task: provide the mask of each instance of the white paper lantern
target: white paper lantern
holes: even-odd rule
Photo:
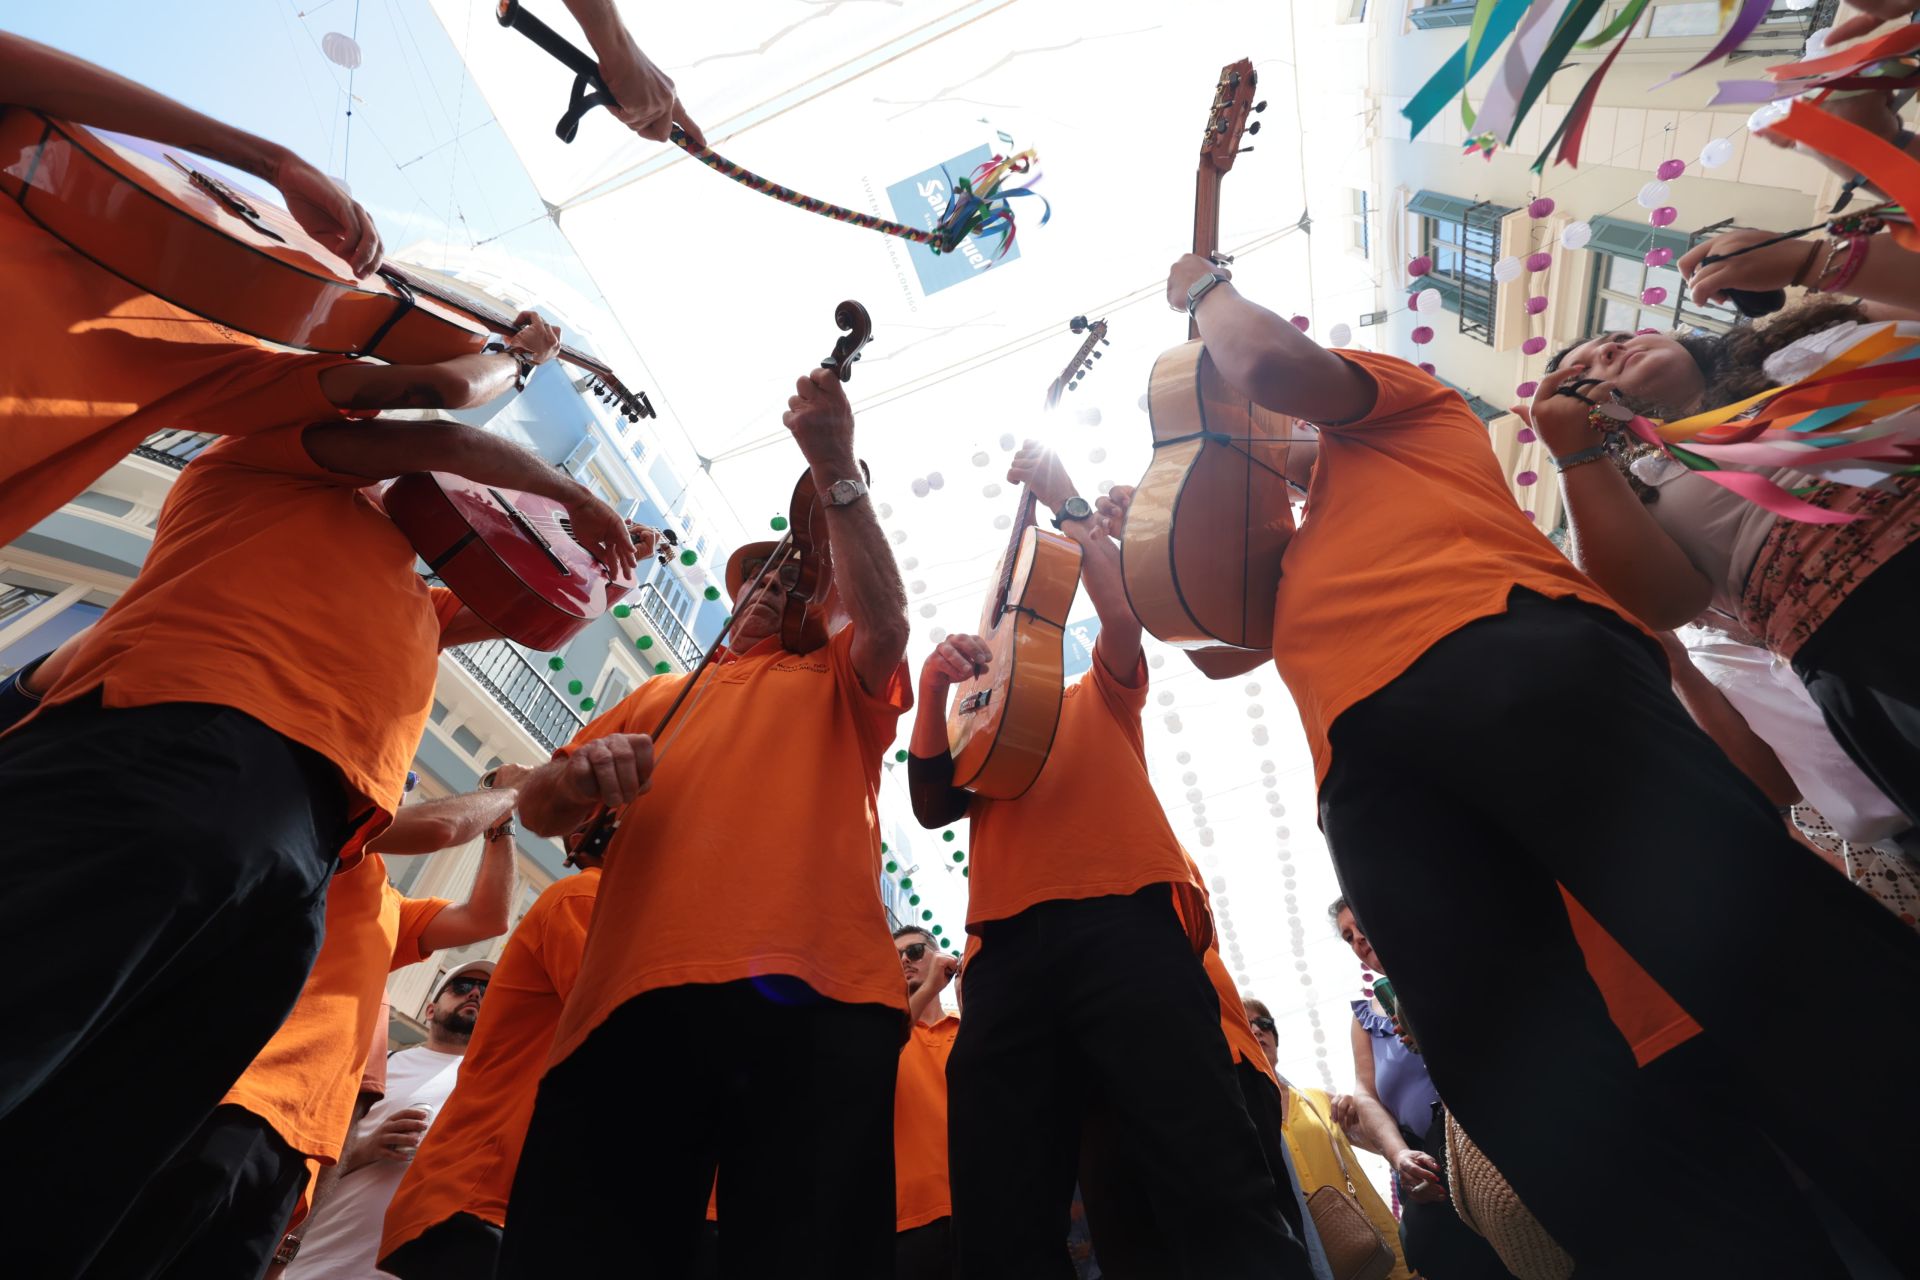
[[[1493,278],[1499,283],[1508,283],[1520,277],[1524,269],[1520,258],[1509,256],[1496,261],[1492,270]]]
[[[1100,425],[1102,421],[1102,415],[1100,409],[1096,407],[1090,407],[1079,412],[1076,419],[1080,425],[1092,427]]]
[[[1665,182],[1657,179],[1645,183],[1636,196],[1636,203],[1643,208],[1652,210],[1668,204],[1671,193],[1669,185]]]
[[[1170,691],[1162,691],[1157,696],[1157,700],[1160,705],[1169,706],[1174,702],[1174,694]]]
[[[1748,121],[1749,132],[1760,132],[1784,120],[1790,110],[1790,102],[1779,101],[1762,105],[1751,114]]]
[[[1088,458],[1091,463],[1098,464],[1104,462],[1107,456],[1107,452],[1105,448],[1101,447],[1097,447],[1090,451]]]
[[[1261,772],[1270,774],[1276,772],[1276,767],[1275,762],[1269,759],[1265,759],[1260,762],[1260,768]]]
[[[1329,330],[1327,336],[1329,346],[1337,347],[1345,347],[1351,343],[1353,334],[1352,328],[1347,323],[1336,323]]]
[[[978,450],[971,457],[972,464],[978,467],[984,467],[988,465],[990,461],[990,456],[985,450]]]
[[[1165,663],[1165,655],[1155,654],[1148,659],[1149,667],[1156,670],[1163,667]],[[1184,764],[1188,762],[1189,756],[1183,752],[1178,758],[1180,763]]]
[[[930,473],[926,478],[926,483],[930,489],[938,490],[944,487],[944,478],[941,472],[936,471]]]
[[[1284,840],[1290,837],[1290,829],[1284,826],[1276,828],[1276,836],[1280,839]]]
[[[927,584],[922,580],[915,580],[910,586],[910,592],[916,595],[925,593]]]
[[[1561,243],[1564,248],[1571,250],[1581,249],[1591,242],[1592,229],[1590,224],[1584,221],[1577,221],[1569,224],[1561,231]]]
[[[903,544],[907,539],[907,532],[903,529],[895,529],[889,533],[890,540],[896,545]]]
[[[1259,695],[1262,686],[1257,682],[1250,682],[1245,685],[1243,690],[1246,695],[1251,697]]]
[[[362,50],[355,40],[348,35],[338,32],[328,32],[322,37],[321,44],[322,51],[329,60],[349,70],[357,69],[362,63]]]
[[[944,628],[936,626],[930,629],[929,634],[930,641],[937,646],[947,638],[948,632]]]
[[[917,568],[919,564],[917,557],[908,556],[901,563],[902,570],[911,571]]]
[[[1177,753],[1175,758],[1177,763],[1183,765],[1190,763],[1191,759],[1191,753],[1184,751]],[[1159,660],[1157,656],[1152,662],[1152,665],[1159,665]]]
[[[1273,816],[1284,816],[1285,812],[1285,808],[1283,804],[1274,806],[1274,812]]]
[[[1252,736],[1252,741],[1257,745],[1265,745],[1268,741],[1268,732],[1266,726],[1260,724],[1256,724],[1253,729]]]
[[[915,478],[911,483],[911,490],[916,497],[924,498],[929,494],[931,487],[927,479],[923,478]]]
[[[884,520],[889,518],[893,515],[893,510],[890,504],[882,502],[877,509],[880,518]]]
[[[1149,412],[1150,403],[1149,396],[1144,393],[1137,399],[1137,406],[1141,412]]]
[[[1260,719],[1264,714],[1264,710],[1262,706],[1258,704],[1254,704],[1249,706],[1246,710],[1249,717],[1256,720]]]
[[[1716,169],[1725,165],[1733,158],[1734,146],[1728,138],[1715,138],[1704,144],[1699,157],[1699,163],[1703,169]]]
[[[1203,796],[1202,791],[1196,787],[1189,787],[1185,793],[1185,797],[1190,803],[1202,801]]]
[[[1199,839],[1202,846],[1209,847],[1214,843],[1214,832],[1209,828],[1202,828],[1199,832]]]
[[[998,498],[1002,492],[1002,486],[998,483],[989,483],[983,487],[982,493],[985,498],[990,499]]]
[[[1414,310],[1423,315],[1431,315],[1436,313],[1444,307],[1444,298],[1438,289],[1429,288],[1420,291],[1414,298]]]
[[[936,616],[937,610],[936,605],[929,603],[922,606],[920,610],[921,616],[928,618]]]
[[[1011,527],[1011,516],[1003,513],[994,518],[993,526],[996,530],[1005,531]]]
[[[1015,437],[1010,433],[1003,433],[999,440],[999,447],[1004,451],[1010,451],[1014,449],[1016,444]]]
[[[1182,779],[1183,785],[1191,786],[1197,783],[1197,773],[1193,771],[1188,771],[1182,775]]]

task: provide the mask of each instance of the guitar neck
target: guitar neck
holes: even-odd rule
[[[489,327],[493,332],[505,335],[513,333],[516,327],[513,319],[469,297],[453,293],[395,264],[389,263],[382,267],[382,272],[395,278],[412,291],[468,315]],[[598,359],[562,343],[557,350],[558,357],[577,367],[607,379],[614,376],[609,368]]]
[[[1030,486],[1022,486],[1022,492],[1016,511],[1009,543],[1002,560],[1000,578],[997,590],[1000,612],[1004,612],[1009,603],[1018,550],[1026,528],[1035,523],[1036,498]]]
[[[1202,157],[1196,180],[1196,188],[1193,251],[1197,256],[1208,257],[1217,251],[1219,234],[1219,200],[1222,174]],[[1189,318],[1189,340],[1197,340],[1200,336],[1197,319]]]

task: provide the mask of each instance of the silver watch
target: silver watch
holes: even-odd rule
[[[868,485],[860,479],[841,479],[836,481],[821,494],[823,502],[830,507],[840,507],[849,505],[868,495]]]

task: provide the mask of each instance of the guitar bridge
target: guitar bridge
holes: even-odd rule
[[[248,221],[258,233],[284,244],[284,237],[265,225],[258,210],[219,179],[185,165],[170,153],[164,157],[194,185],[199,187],[233,214]]]
[[[554,551],[550,542],[527,518],[524,514],[496,488],[489,487],[488,492],[516,526],[544,553],[558,573],[564,577],[573,577],[572,572]]]
[[[956,712],[960,714],[969,714],[976,711],[985,709],[990,703],[993,691],[990,687],[975,692],[960,700],[956,706]]]

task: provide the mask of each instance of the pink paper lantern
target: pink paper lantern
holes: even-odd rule
[[[1668,265],[1673,259],[1673,253],[1670,248],[1662,247],[1650,251],[1642,258],[1645,264],[1652,267],[1660,267]]]
[[[1517,485],[1521,487],[1529,487],[1535,484],[1538,479],[1537,473],[1531,470],[1525,470],[1516,474],[1514,478]]]
[[[1539,384],[1535,381],[1526,381],[1515,388],[1515,396],[1524,400],[1529,400],[1535,395]]]
[[[1538,437],[1531,427],[1521,427],[1516,434],[1516,439],[1519,443],[1528,444],[1535,442]]]
[[[1536,295],[1528,299],[1525,306],[1526,314],[1535,315],[1542,313],[1548,306],[1548,298],[1543,295]]]
[[[1309,318],[1303,315],[1296,315],[1291,318],[1291,322],[1295,327],[1303,332],[1307,331],[1310,326]]]
[[[1662,162],[1656,169],[1656,177],[1662,181],[1670,181],[1680,176],[1685,170],[1685,162],[1676,158],[1671,158]]]
[[[1548,252],[1543,251],[1530,254],[1525,261],[1526,268],[1530,272],[1537,273],[1546,271],[1552,265],[1552,255]]]
[[[1434,337],[1434,331],[1431,327],[1423,325],[1414,329],[1410,335],[1412,342],[1418,345],[1424,345],[1431,342]]]
[[[1651,327],[1645,327],[1635,331],[1636,336],[1658,334],[1661,330]]]
[[[1522,345],[1523,353],[1530,356],[1538,354],[1545,349],[1547,342],[1546,337],[1536,335],[1525,340]]]
[[[1537,514],[1532,510],[1528,509],[1522,511],[1523,516],[1530,522],[1537,522]]]
[[[1422,277],[1430,273],[1433,264],[1430,256],[1422,255],[1415,258],[1408,264],[1407,269],[1408,274],[1413,277]]]
[[[1658,306],[1665,302],[1668,296],[1668,291],[1664,287],[1654,286],[1643,290],[1640,296],[1643,303],[1648,306]]]
[[[1431,376],[1437,373],[1436,366],[1430,362],[1422,362],[1417,366],[1421,372]]]
[[[1654,227],[1666,227],[1671,225],[1677,220],[1677,209],[1672,206],[1662,206],[1652,211],[1649,221]]]
[[[1541,219],[1549,216],[1554,212],[1556,205],[1552,198],[1542,196],[1529,203],[1528,210],[1529,216],[1535,219]]]

